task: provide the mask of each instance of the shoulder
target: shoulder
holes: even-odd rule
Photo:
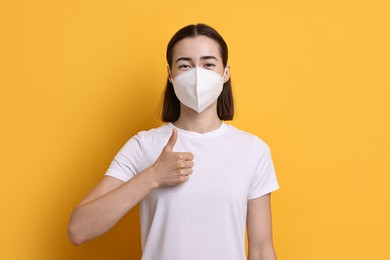
[[[122,147],[117,156],[132,157],[134,158],[142,156],[145,152],[156,149],[164,145],[164,141],[169,137],[169,133],[171,132],[169,125],[163,125],[159,127],[141,131],[136,134],[129,139]]]
[[[171,131],[172,131],[172,127],[171,124],[165,124],[158,127],[149,129],[150,130],[145,130],[138,132],[136,136],[143,138],[149,138],[161,136],[164,136]]]
[[[227,125],[229,128],[229,134],[231,135],[229,138],[235,139],[244,145],[247,146],[251,147],[257,151],[269,153],[270,151],[269,145],[262,139],[258,136],[252,133],[239,129],[232,125],[228,124]]]
[[[153,143],[158,142],[162,139],[167,139],[165,138],[171,134],[172,128],[171,124],[167,124],[154,128],[152,128],[148,130],[144,130],[139,132],[131,138],[128,142],[137,142],[141,147],[143,143]]]

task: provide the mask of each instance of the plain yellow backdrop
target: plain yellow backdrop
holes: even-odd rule
[[[215,27],[224,37],[230,49],[230,63],[237,113],[231,124],[257,135],[270,145],[281,188],[272,196],[275,245],[279,260],[390,259],[390,202],[390,149],[389,10],[388,1],[256,1],[74,1],[23,1],[2,1],[0,5],[0,123],[0,235],[0,259],[57,259],[139,259],[141,253],[137,209],[133,210],[112,230],[103,236],[80,247],[74,247],[67,238],[67,223],[72,209],[102,177],[115,154],[130,137],[139,131],[161,125],[157,113],[162,91],[167,77],[165,51],[168,40],[180,28],[188,24],[202,22]]]

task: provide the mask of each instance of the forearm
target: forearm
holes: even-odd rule
[[[248,260],[277,260],[276,255],[274,248],[272,244],[268,244],[268,245],[259,246],[257,247],[253,247],[249,246],[248,251]]]
[[[100,197],[80,205],[73,212],[69,224],[69,236],[74,244],[79,245],[85,242],[93,239],[103,234],[113,227],[116,223],[136,205],[147,195],[158,186],[151,176],[153,169],[148,167],[147,169],[117,188]]]
[[[249,200],[248,205],[247,225],[248,237],[248,260],[276,260],[276,256],[273,244],[272,231],[271,203],[271,198],[269,193],[256,199]]]
[[[68,229],[69,237],[75,245],[79,245],[87,241],[95,238],[106,232],[111,228],[128,212],[146,196],[156,188],[161,187],[180,185],[188,180],[189,176],[192,172],[193,162],[193,154],[186,152],[173,152],[172,150],[177,138],[177,131],[173,128],[171,137],[154,164],[143,171],[125,183],[110,177],[105,177],[95,188],[76,208],[73,212],[69,224]]]

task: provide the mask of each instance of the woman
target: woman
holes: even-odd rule
[[[268,145],[254,135],[241,131],[230,125],[225,124],[222,120],[231,120],[233,116],[233,101],[230,80],[230,70],[227,63],[228,51],[225,41],[213,28],[203,24],[185,26],[175,34],[169,43],[167,49],[168,77],[162,113],[163,121],[169,123],[158,128],[141,132],[129,140],[115,157],[101,182],[92,191],[73,211],[69,225],[69,235],[73,243],[77,245],[100,236],[111,228],[136,205],[141,201],[141,229],[143,253],[142,260],[236,260],[245,259],[245,228],[247,224],[248,232],[249,259],[276,260],[272,239],[270,192],[279,188]]]

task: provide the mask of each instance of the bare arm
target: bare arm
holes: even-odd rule
[[[79,245],[87,241],[95,238],[103,234],[113,227],[118,221],[144,197],[154,189],[156,185],[150,177],[150,170],[148,170],[135,177],[126,183],[112,177],[104,177],[101,181],[74,210],[71,216],[68,228],[69,237],[75,245]]]
[[[119,220],[145,197],[156,188],[164,186],[171,186],[181,184],[188,180],[189,176],[192,172],[193,161],[193,155],[190,153],[177,153],[172,151],[177,138],[177,133],[174,129],[172,135],[160,156],[154,164],[125,183],[113,177],[104,177],[101,181],[74,210],[72,213],[68,227],[68,233],[71,240],[75,245],[79,245],[85,242],[93,239],[103,234],[113,227]]]
[[[271,201],[270,200],[271,194],[268,194],[261,197],[248,201],[247,230],[248,228],[248,260],[276,260],[276,256],[275,251],[273,246],[272,233]]]

